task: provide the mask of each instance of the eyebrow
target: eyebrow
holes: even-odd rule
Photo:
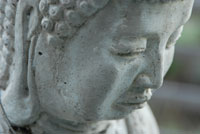
[[[132,0],[133,2],[138,3],[146,2],[154,4],[155,3],[166,3],[180,1],[184,1],[182,0]]]
[[[114,38],[114,39],[125,38],[136,38],[134,39],[141,38],[148,38],[146,39],[151,38],[156,38],[160,37],[159,34],[160,33],[136,33],[138,34],[134,33],[123,32],[119,34],[117,34]]]

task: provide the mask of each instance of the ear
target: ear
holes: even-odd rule
[[[30,124],[37,120],[39,116],[40,110],[39,101],[37,97],[37,89],[35,84],[34,73],[33,65],[32,64],[34,56],[34,52],[37,39],[37,32],[40,18],[39,17],[38,5],[38,0],[19,0],[17,7],[16,15],[15,28],[15,53],[13,59],[13,70],[11,70],[9,86],[7,88],[2,94],[2,103],[9,120],[13,125],[22,126]]]

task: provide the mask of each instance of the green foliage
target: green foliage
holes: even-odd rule
[[[193,14],[189,22],[185,25],[184,30],[182,34],[182,36],[178,42],[177,43],[177,44],[184,45],[199,45],[200,47],[200,17],[198,13],[197,14]]]

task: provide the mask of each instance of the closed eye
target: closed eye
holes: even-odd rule
[[[172,34],[168,40],[166,47],[166,49],[168,49],[174,46],[179,38],[181,37],[181,34],[183,30],[183,26],[182,26],[179,28],[173,33]]]
[[[123,38],[115,45],[111,46],[110,51],[113,54],[119,56],[134,56],[141,53],[145,52],[146,48],[147,41],[146,38]]]
[[[118,56],[125,56],[123,57],[128,56],[126,57],[130,56],[134,56],[141,53],[145,52],[146,48],[137,48],[133,50],[134,49],[127,48],[121,49],[117,49],[113,47],[110,49],[110,51],[111,53]]]

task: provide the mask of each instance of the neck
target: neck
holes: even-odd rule
[[[89,134],[93,133],[98,134],[102,132],[107,130],[111,125],[112,127],[113,121],[105,121],[86,123],[77,123],[69,121],[65,121],[57,119],[56,119],[53,117],[46,114],[42,114],[41,117],[35,124],[31,125],[31,127],[33,134],[42,134],[46,133],[51,134]]]

